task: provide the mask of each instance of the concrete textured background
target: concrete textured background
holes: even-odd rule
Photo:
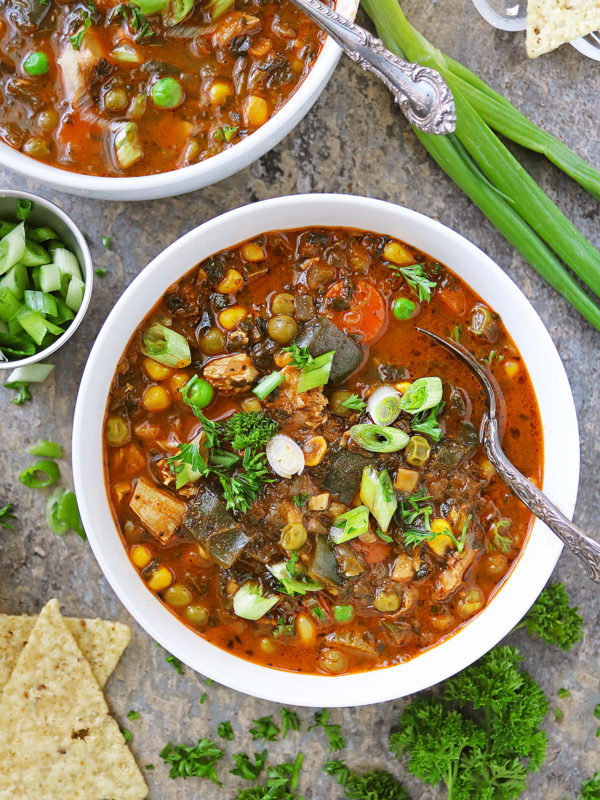
[[[90,311],[74,339],[51,360],[57,365],[54,375],[43,387],[33,387],[34,401],[19,408],[9,402],[12,393],[0,388],[0,445],[3,467],[0,482],[0,504],[14,502],[19,520],[15,533],[0,528],[0,611],[7,613],[35,613],[50,596],[59,597],[65,614],[119,619],[132,625],[133,640],[107,687],[107,699],[117,718],[133,732],[132,748],[141,766],[154,762],[156,770],[147,772],[151,800],[233,797],[239,782],[220,767],[225,786],[222,790],[200,779],[171,781],[157,754],[167,741],[191,743],[204,734],[215,737],[218,721],[230,719],[236,732],[233,751],[252,751],[248,729],[252,718],[278,712],[277,705],[247,697],[215,684],[208,687],[206,703],[199,703],[206,686],[203,677],[186,668],[181,677],[164,660],[164,654],[128,616],[101,573],[87,545],[72,534],[58,539],[47,528],[44,515],[45,493],[28,491],[15,480],[30,458],[24,450],[39,437],[62,442],[68,451],[76,392],[89,349],[112,304],[140,269],[168,244],[203,221],[240,204],[289,193],[330,191],[361,194],[397,202],[441,220],[476,243],[502,266],[528,296],[555,340],[571,382],[579,416],[582,447],[582,478],[575,520],[585,529],[598,532],[598,491],[600,380],[598,334],[524,262],[424,152],[384,88],[344,60],[312,112],[287,139],[258,162],[228,180],[200,192],[161,201],[128,204],[85,200],[56,193],[36,182],[0,170],[0,186],[36,191],[62,205],[89,236],[96,267],[107,267],[108,277],[96,280]],[[569,46],[531,63],[525,55],[524,35],[495,32],[478,16],[469,0],[405,1],[405,9],[416,25],[438,46],[476,71],[529,116],[600,168],[599,107],[600,65],[586,59]],[[532,778],[523,798],[576,799],[581,781],[600,768],[600,744],[591,710],[600,699],[599,637],[600,599],[597,588],[586,578],[572,556],[565,553],[553,577],[564,581],[586,620],[586,639],[567,655],[529,640],[521,631],[510,640],[522,648],[528,668],[565,716],[556,724],[551,713],[546,722],[550,742],[548,763]],[[415,782],[387,751],[387,736],[404,701],[332,712],[332,721],[341,722],[348,741],[344,755],[353,768],[388,767],[409,787],[413,798],[443,798],[444,792]],[[598,204],[540,156],[519,152],[519,157],[551,197],[598,247],[600,240]],[[305,732],[313,712],[300,710],[304,731],[268,748],[273,760],[282,760],[302,749],[306,755],[302,786],[307,799],[341,796],[341,790],[320,770],[327,756],[324,735]],[[111,235],[114,248],[109,253],[101,246],[100,235]],[[557,701],[556,690],[563,686],[571,690],[571,698]],[[139,710],[141,719],[129,723],[125,716],[129,709]],[[64,483],[70,481],[68,462],[63,463]]]

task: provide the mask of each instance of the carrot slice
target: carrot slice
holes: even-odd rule
[[[354,539],[352,542],[354,549],[358,551],[367,564],[373,564],[384,560],[389,554],[390,550],[389,546],[386,542],[379,540],[373,543],[369,544],[362,542],[358,539]]]
[[[325,313],[343,332],[363,335],[363,343],[368,343],[377,338],[382,331],[386,320],[386,303],[384,298],[373,284],[365,280],[358,280],[353,288],[349,288],[346,281],[338,281],[329,288],[326,297],[329,302],[339,298],[350,307],[336,310],[335,303],[328,302]]]

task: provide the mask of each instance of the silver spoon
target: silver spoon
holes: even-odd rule
[[[416,328],[457,357],[476,375],[485,393],[487,408],[482,421],[480,436],[486,454],[498,473],[529,510],[550,528],[555,535],[567,546],[582,563],[589,575],[595,582],[600,583],[600,543],[589,538],[576,526],[532,483],[523,476],[507,458],[501,447],[498,429],[496,394],[492,382],[480,364],[466,348],[421,328]]]
[[[454,102],[450,89],[440,74],[435,70],[402,60],[385,48],[382,42],[367,31],[326,6],[318,0],[291,0],[294,4],[329,34],[351,59],[364,69],[374,73],[389,89],[411,125],[426,133],[442,135],[454,132],[456,124],[456,115]]]

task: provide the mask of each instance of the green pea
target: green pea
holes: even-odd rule
[[[49,69],[49,60],[47,56],[44,52],[38,51],[30,54],[24,61],[24,68],[27,73],[32,76],[38,76],[46,74]]]
[[[165,77],[155,82],[152,87],[152,97],[154,102],[158,107],[170,109],[176,107],[183,100],[183,90],[179,82],[171,77]]]
[[[407,298],[400,297],[395,299],[392,304],[392,312],[397,319],[408,319],[415,312],[416,306],[415,302]]]
[[[198,379],[195,383],[193,388],[189,396],[190,401],[195,405],[201,408],[204,408],[209,405],[213,398],[214,394],[214,389],[208,382],[203,379]]]

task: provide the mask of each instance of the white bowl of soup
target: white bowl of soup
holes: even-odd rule
[[[149,0],[134,12],[127,6],[106,0],[93,13],[75,4],[33,3],[8,5],[0,15],[0,48],[11,67],[0,78],[0,89],[12,102],[4,104],[0,130],[0,158],[5,166],[60,190],[99,199],[144,200],[177,195],[208,186],[243,169],[281,141],[304,116],[322,92],[340,56],[340,48],[289,2],[214,2],[203,5],[173,0]],[[359,0],[338,0],[336,8],[349,19],[355,16]]]
[[[119,299],[98,336],[83,375],[75,413],[73,451],[75,487],[88,538],[104,574],[128,610],[156,641],[192,668],[232,688],[278,702],[312,706],[353,706],[390,700],[430,687],[469,665],[500,641],[524,615],[550,576],[562,549],[560,542],[519,504],[489,467],[477,438],[484,399],[471,375],[417,332],[417,325],[464,342],[494,374],[503,393],[505,450],[569,517],[575,508],[579,471],[578,428],[571,391],[557,351],[534,309],[511,279],[478,248],[434,219],[383,201],[344,195],[306,195],[263,201],[213,219],[178,240],[149,264]],[[230,432],[243,418],[256,423],[244,428],[269,477],[241,507],[231,478],[248,469]],[[201,463],[183,458],[194,451],[212,466],[203,476]],[[394,445],[384,453],[373,447],[370,435]],[[284,438],[266,445],[257,430],[272,425],[265,435]],[[388,424],[377,415],[400,403]],[[161,363],[166,338],[172,362]],[[374,418],[388,431],[373,435]]]

